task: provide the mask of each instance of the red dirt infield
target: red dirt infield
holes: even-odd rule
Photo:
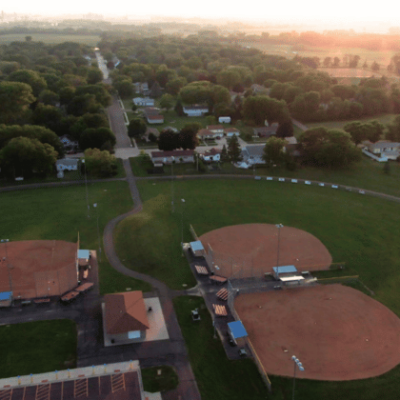
[[[299,378],[336,381],[362,379],[374,377],[389,371],[400,363],[400,319],[385,306],[355,289],[336,284],[301,288],[296,288],[279,291],[238,295],[235,301],[235,307],[246,329],[259,358],[268,374],[293,377],[293,366],[292,355],[296,355],[306,370],[297,374]]]
[[[211,245],[214,255],[214,264],[218,266],[218,274],[228,278],[232,276],[241,278],[255,276],[261,276],[267,272],[273,272],[272,268],[277,265],[278,243],[278,229],[275,225],[267,224],[245,224],[229,226],[211,231],[201,236],[200,239],[207,252],[209,251],[208,244]],[[332,264],[332,258],[329,252],[319,239],[307,232],[296,228],[283,226],[280,230],[279,266],[294,265],[300,271],[308,271],[326,269]]]
[[[65,241],[47,240],[42,240],[38,241],[18,241],[0,244],[0,292],[7,291],[12,291],[14,299],[29,299],[41,297],[58,296],[76,287],[78,283],[76,268],[77,244]],[[7,256],[6,261],[2,259]]]

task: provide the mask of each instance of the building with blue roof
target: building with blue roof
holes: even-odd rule
[[[228,325],[229,333],[233,340],[246,337],[248,336],[247,332],[242,322],[240,321],[234,321],[227,324]]]
[[[204,248],[200,240],[197,241],[191,242],[190,243],[190,247],[193,253],[196,257],[199,257],[204,256],[204,252],[205,254]]]
[[[11,291],[7,291],[5,292],[0,292],[0,307],[7,307],[11,306],[12,301],[13,297],[13,292]]]

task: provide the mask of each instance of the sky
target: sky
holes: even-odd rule
[[[209,0],[193,1],[174,0],[126,1],[116,0],[112,1],[84,0],[53,1],[47,0],[16,0],[14,1],[5,1],[0,7],[4,12],[30,13],[50,15],[95,13],[110,16],[122,15],[143,16],[153,15],[166,16],[241,19],[248,19],[272,21],[279,23],[312,23],[351,27],[351,24],[375,24],[381,22],[386,22],[388,27],[400,25],[397,15],[400,10],[400,4],[392,0],[380,0],[379,3],[343,0],[336,0],[332,2],[309,0],[262,1],[258,0],[250,0],[234,2]]]

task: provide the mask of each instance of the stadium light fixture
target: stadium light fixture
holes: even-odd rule
[[[182,252],[182,256],[184,256],[183,247],[183,215],[184,209],[183,211],[184,207],[183,206],[185,202],[185,199],[181,199],[182,204],[181,211],[181,242]]]
[[[277,275],[279,279],[279,265],[280,247],[280,229],[284,227],[283,224],[280,223],[275,225],[278,229],[278,240],[277,257]]]
[[[296,399],[295,398],[295,386],[296,370],[298,367],[299,371],[304,372],[305,369],[300,361],[297,357],[293,355],[292,358],[292,359],[294,362],[294,368],[293,383],[292,400]]]

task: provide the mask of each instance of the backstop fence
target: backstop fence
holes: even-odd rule
[[[245,337],[245,342],[246,342],[262,378],[268,389],[270,392],[272,389],[271,382],[259,358],[249,337]],[[235,309],[234,304],[235,297],[240,293],[239,289],[234,288],[230,280],[228,280],[228,287],[227,285],[228,293],[228,299],[227,301],[229,309],[236,321],[241,319],[240,318]]]
[[[196,241],[200,240],[199,239],[192,225],[190,224],[189,228],[193,238]]]

